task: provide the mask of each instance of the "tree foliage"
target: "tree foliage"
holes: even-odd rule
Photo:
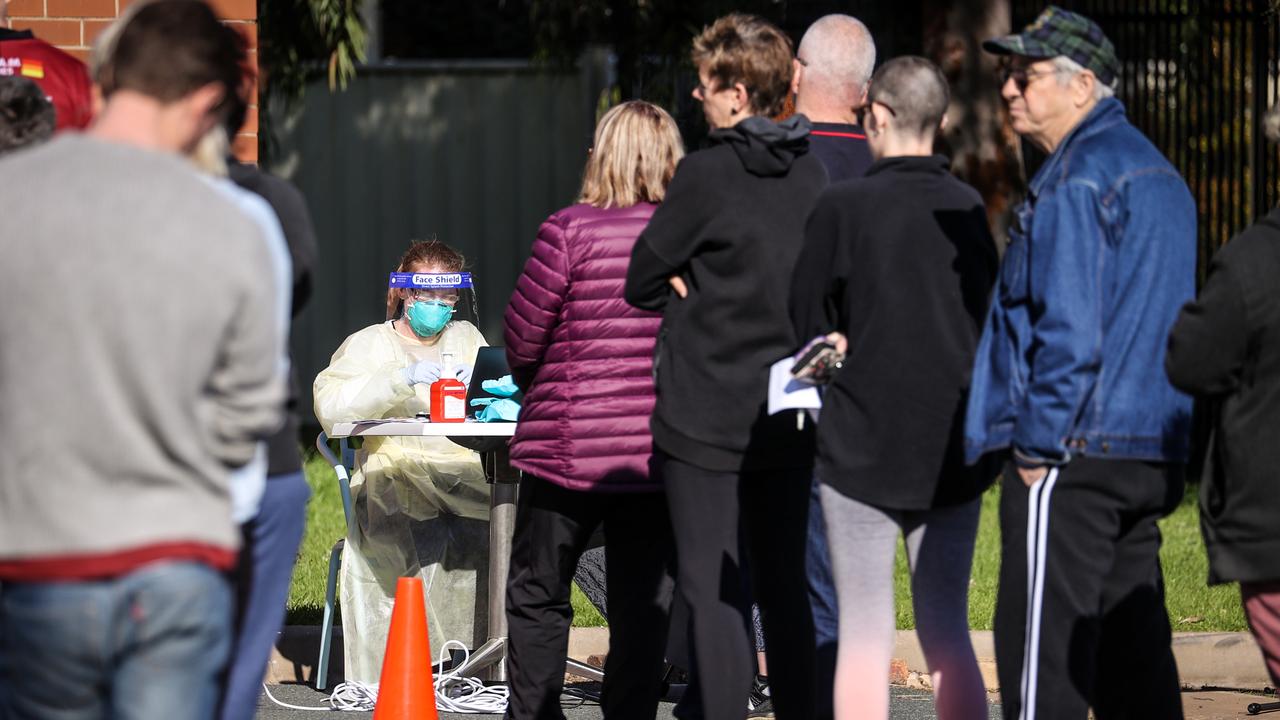
[[[670,106],[674,100],[673,73],[682,66],[687,69],[690,41],[703,27],[722,15],[732,12],[753,13],[777,22],[785,16],[788,4],[777,0],[624,0],[617,2],[602,0],[532,0],[530,10],[534,36],[535,60],[557,64],[572,64],[589,44],[610,45],[616,58],[617,82],[622,99],[642,98]]]
[[[259,11],[260,121],[260,150],[264,160],[271,155],[275,143],[272,130],[277,114],[294,106],[302,100],[308,80],[320,73],[326,72],[330,89],[344,88],[354,75],[356,66],[365,56],[367,37],[361,14],[362,0],[261,0]]]
[[[330,88],[344,87],[354,74],[356,64],[365,58],[366,35],[361,13],[362,0],[262,0],[259,15],[259,26],[261,39],[260,63],[270,90],[290,102],[301,99],[307,81],[318,67],[326,67]]]

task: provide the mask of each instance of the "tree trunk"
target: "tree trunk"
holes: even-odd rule
[[[1007,109],[1000,95],[996,58],[980,48],[983,40],[1010,33],[1010,0],[922,0],[924,24],[923,41],[924,54],[939,65],[950,83],[951,97],[947,126],[939,140],[940,149],[950,155],[954,172],[977,189],[985,201],[989,219],[999,247],[1003,250],[1013,208],[1026,189],[1022,172],[1019,140],[1009,124]]]

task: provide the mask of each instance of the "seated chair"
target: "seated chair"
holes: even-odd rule
[[[345,537],[337,540],[331,552],[327,578],[319,654],[315,671],[315,686],[318,691],[327,688],[329,660],[332,636],[338,574],[343,550],[347,539],[354,536],[354,521],[350,482],[350,474],[355,462],[355,453],[346,437],[339,440],[339,455],[335,456],[329,445],[329,438],[322,431],[316,438],[316,446],[319,452],[334,469],[337,478],[347,531]]]

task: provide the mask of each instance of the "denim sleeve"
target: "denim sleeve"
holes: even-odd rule
[[[1093,186],[1068,182],[1041,195],[1036,204],[1029,246],[1030,257],[1029,298],[1032,322],[1032,351],[1027,391],[1017,417],[1013,439],[1014,450],[1024,459],[1052,464],[1066,463],[1071,457],[1066,443],[1081,413],[1082,406],[1097,382],[1102,348],[1102,272],[1107,251],[1100,204]]]

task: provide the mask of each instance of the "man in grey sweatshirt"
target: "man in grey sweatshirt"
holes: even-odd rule
[[[230,515],[227,478],[280,423],[284,391],[277,365],[281,350],[272,307],[275,289],[267,247],[259,229],[180,158],[224,115],[225,99],[240,83],[244,43],[200,0],[174,0],[143,7],[120,33],[106,104],[91,130],[5,157],[0,169],[0,429],[7,455],[0,477],[0,717],[208,717],[216,700],[216,678],[228,652],[231,599],[224,572],[234,565],[238,536]]]

